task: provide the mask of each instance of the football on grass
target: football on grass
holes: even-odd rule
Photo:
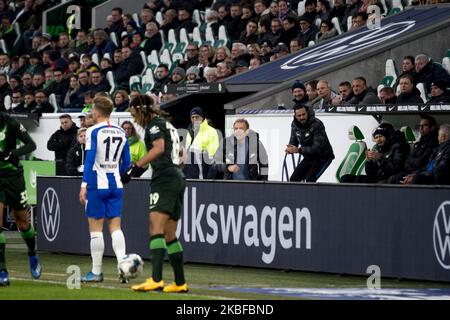
[[[128,254],[123,257],[119,264],[119,270],[122,276],[126,277],[127,278],[136,278],[142,273],[143,269],[144,262],[141,257],[137,254]]]

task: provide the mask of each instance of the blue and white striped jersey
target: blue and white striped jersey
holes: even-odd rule
[[[131,164],[129,146],[126,136],[122,128],[109,122],[101,122],[90,128],[86,131],[86,158],[84,167],[83,184],[87,184],[87,189],[112,189],[123,188],[121,180],[121,176]]]

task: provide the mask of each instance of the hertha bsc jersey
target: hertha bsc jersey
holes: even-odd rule
[[[121,176],[130,165],[130,156],[129,145],[123,129],[116,125],[108,122],[102,122],[90,128],[86,131],[86,154],[83,178],[83,184],[87,184],[87,189],[119,189],[123,188],[121,181]]]

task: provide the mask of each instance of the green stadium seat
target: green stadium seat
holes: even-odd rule
[[[401,128],[400,131],[403,132],[407,141],[410,145],[414,144],[416,141],[416,137],[412,129],[408,126],[405,126]]]
[[[349,129],[348,136],[350,140],[355,140],[355,142],[351,144],[346,155],[339,166],[336,173],[336,178],[340,183],[342,176],[349,174],[352,175],[357,175],[360,169],[362,164],[365,160],[365,153],[367,149],[367,144],[363,141],[364,137],[361,131],[357,126],[353,126]]]
[[[139,76],[131,76],[129,85],[130,91],[136,90],[139,91],[141,90],[141,77]]]

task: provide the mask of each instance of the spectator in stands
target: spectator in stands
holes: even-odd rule
[[[103,77],[106,78],[106,76],[109,71],[113,71],[113,66],[111,60],[107,58],[102,58],[100,62],[100,71]]]
[[[434,152],[430,158],[427,166],[421,170],[415,172],[415,173],[407,175],[401,183],[406,184],[425,184],[450,185],[450,124],[444,124],[439,127],[438,137],[439,147]]]
[[[24,96],[25,109],[27,113],[29,113],[35,108],[36,104],[33,93],[30,91],[28,92],[26,92]]]
[[[186,29],[187,34],[192,33],[194,28],[198,25],[192,21],[191,13],[187,8],[181,7],[183,8],[178,9],[178,24],[175,30],[176,35],[178,40],[179,38],[180,31],[182,28]]]
[[[95,94],[93,91],[87,90],[89,91],[84,92],[83,96],[83,100],[84,104],[82,110],[83,113],[91,113],[93,106],[93,100],[95,96]],[[103,92],[99,92],[100,95]]]
[[[16,33],[12,25],[11,19],[6,15],[5,15],[1,17],[0,34],[0,39],[3,39],[5,42],[7,50],[11,51],[13,49],[14,43],[17,37]]]
[[[429,93],[431,89],[431,83],[438,81],[442,81],[448,86],[450,86],[450,75],[444,67],[440,64],[436,63],[428,56],[424,54],[420,54],[415,57],[415,71],[413,75],[414,79],[414,84],[423,83],[425,87],[426,92]]]
[[[431,94],[430,92],[431,97],[428,101],[429,104],[450,103],[450,93],[447,88],[450,86],[445,83],[446,82],[440,81],[436,81],[431,84]]]
[[[39,90],[44,88],[43,87],[45,82],[45,75],[42,73],[35,73],[32,80],[32,85],[33,91]]]
[[[344,16],[341,21],[343,28],[344,31],[349,31],[347,23],[348,18],[351,17],[357,13],[358,13],[360,8],[362,4],[362,1],[358,0],[351,0],[349,5],[348,3]]]
[[[353,93],[351,83],[347,81],[345,81],[340,83],[338,88],[339,90],[339,95],[336,96],[332,99],[331,104],[337,106],[337,105],[346,104],[353,98]]]
[[[352,31],[358,29],[358,28],[366,26],[368,18],[368,16],[366,12],[358,12],[352,16],[352,26],[350,30],[348,31]]]
[[[92,55],[97,54],[99,58],[102,58],[105,53],[107,53],[111,56],[113,55],[116,48],[115,44],[110,40],[107,34],[104,30],[100,29],[96,29],[98,30],[95,30],[93,35],[94,37],[94,41],[95,45],[91,51],[88,53]],[[120,38],[120,34],[119,33],[118,38]]]
[[[295,18],[291,17],[286,17],[283,21],[283,30],[280,37],[278,41],[283,43],[287,46],[289,46],[291,40],[298,38],[300,30],[299,29],[297,25],[297,21]]]
[[[145,26],[150,22],[154,22],[156,23],[155,15],[153,10],[144,7],[141,11],[140,14],[140,24],[144,30],[140,30],[144,32],[145,32]],[[129,23],[131,22],[135,24],[134,20],[131,20]]]
[[[315,42],[316,44],[322,42],[338,35],[338,33],[331,22],[326,20],[321,22],[319,31],[315,36]],[[321,3],[320,1],[317,3]],[[325,1],[327,0],[322,0]]]
[[[255,69],[262,65],[263,64],[262,59],[262,58],[258,56],[253,56],[255,57],[252,57],[249,63],[249,70]]]
[[[261,44],[265,42],[270,42],[270,44],[275,44],[279,43],[279,40],[281,36],[283,30],[282,29],[281,21],[276,17],[271,20],[270,25],[270,30],[269,30],[264,33],[260,34],[258,42]]]
[[[129,98],[128,93],[124,90],[117,90],[114,95],[114,112],[125,112],[129,111]]]
[[[62,104],[63,108],[69,108],[74,109],[76,108],[81,110],[81,106],[78,102],[77,96],[79,87],[78,78],[76,75],[72,75],[69,80],[69,87],[68,89],[64,95]]]
[[[95,125],[95,118],[94,120],[93,115],[91,112],[86,114],[86,118],[85,123],[87,128],[89,128]]]
[[[167,65],[165,64],[159,64],[156,70],[155,75],[156,77],[154,86],[151,92],[156,95],[157,95],[161,92],[162,92],[164,85],[168,83],[170,81],[169,70]]]
[[[164,12],[163,17],[163,22],[161,26],[160,25],[160,30],[162,30],[166,39],[168,38],[168,33],[170,29],[175,29],[178,23],[178,15],[176,10],[172,9],[169,9]]]
[[[225,26],[230,23],[231,19],[232,20],[229,13],[229,10],[226,4],[222,4],[217,8],[218,16],[219,16],[218,21],[219,25],[223,25]]]
[[[270,2],[269,11],[267,14],[268,15],[270,20],[277,18],[278,20],[278,12],[279,10],[278,5],[278,1],[276,0],[274,0]]]
[[[209,66],[215,54],[214,49],[210,44],[204,44],[200,46],[198,61],[199,60],[198,68],[203,68]]]
[[[218,47],[215,51],[215,53],[211,63],[210,66],[216,67],[218,63],[222,62],[226,60],[230,60],[231,58],[231,53],[227,46],[220,46],[222,47]]]
[[[380,102],[383,104],[396,104],[397,100],[394,90],[392,87],[383,87],[380,91],[379,96]]]
[[[97,70],[90,73],[90,81],[89,90],[94,92],[94,94],[98,92],[108,92],[110,88],[110,86],[100,71]]]
[[[239,74],[248,71],[249,67],[249,65],[247,61],[243,59],[241,59],[236,62],[235,67],[234,69],[236,74]]]
[[[12,98],[12,100],[11,109],[7,111],[9,112],[16,113],[23,113],[27,112],[23,99],[21,92],[17,90],[15,90],[16,91],[13,91],[11,96]]]
[[[367,86],[367,80],[363,77],[355,77],[352,82],[352,88],[354,96],[348,103],[355,105],[361,105],[380,104],[380,100],[378,98],[376,94],[372,89]]]
[[[44,73],[44,77],[45,81],[43,87],[44,90],[48,90],[47,89],[54,81],[54,74],[53,69],[49,68],[47,69],[46,69]]]
[[[122,51],[121,49],[117,49],[114,51],[113,60],[113,70],[115,70],[119,67],[122,62],[123,58],[122,57]]]
[[[39,37],[40,41],[39,47],[38,47],[36,51],[37,53],[41,53],[47,50],[51,50],[51,35],[48,33],[41,33],[43,34]]]
[[[143,49],[141,46],[144,40],[144,34],[139,31],[135,31],[132,36],[132,41],[130,45],[130,49],[131,48],[138,53],[141,53],[139,52],[144,50]]]
[[[213,10],[210,10],[205,13],[205,19],[204,30],[200,29],[202,35],[204,38],[205,34],[206,28],[209,27],[211,28],[214,39],[218,39],[219,22],[218,24],[219,15],[217,11]]]
[[[53,73],[54,81],[46,90],[48,94],[52,94],[52,93],[56,95],[59,106],[63,106],[64,105],[64,101],[65,95],[69,88],[69,83],[70,82],[65,79],[64,79],[62,70],[58,69],[55,69]]]
[[[181,67],[177,67],[172,71],[171,78],[169,84],[175,84],[182,85],[186,83],[186,78],[185,80],[186,75],[186,71],[182,68]]]
[[[157,24],[154,22],[149,22],[146,26],[145,38],[144,41],[141,45],[141,46],[146,54],[146,55],[150,55],[153,50],[157,50],[159,52],[162,46],[162,40],[160,32],[159,32]]]
[[[9,80],[9,84],[11,89],[11,91],[17,91],[15,90],[22,92],[20,93],[24,93],[23,90],[23,86],[22,88],[20,76],[16,75],[13,76],[10,76]]]
[[[67,56],[74,51],[73,43],[71,41],[67,33],[63,32],[59,34],[59,50],[62,56]]]
[[[216,170],[224,174],[224,180],[268,180],[268,160],[267,153],[262,143],[259,138],[259,134],[249,128],[249,122],[245,119],[237,119],[233,125],[233,135],[226,138],[223,144],[223,153],[217,152],[216,157],[217,160],[215,166]]]
[[[35,104],[34,108],[30,110],[30,113],[35,113],[41,116],[43,112],[44,113],[53,113],[55,110],[53,106],[48,102],[48,98],[46,95],[44,90],[40,89],[39,89],[34,92]]]
[[[76,57],[74,57],[69,59],[68,67],[69,71],[68,72],[70,76],[70,74],[74,74],[76,75],[79,73],[80,69],[81,66],[78,58]]]
[[[314,22],[316,19],[318,14],[316,10],[317,2],[316,0],[306,0],[305,3],[305,13],[301,16],[304,18],[308,18],[310,22]]]
[[[319,80],[317,84],[317,91],[318,95],[321,99],[318,105],[314,110],[317,112],[324,112],[326,107],[332,104],[332,100],[338,95],[333,91],[332,91],[328,81],[324,80]]]
[[[256,20],[251,19],[247,22],[245,30],[241,33],[240,39],[239,41],[243,44],[245,45],[253,43],[257,43],[258,38],[257,33],[257,24]]]
[[[288,17],[292,18],[295,20],[299,19],[298,18],[298,15],[296,14],[294,10],[291,9],[288,5],[288,1],[286,0],[279,0],[278,3],[278,16],[281,21],[284,22],[284,20]]]
[[[230,7],[230,13],[231,21],[226,26],[227,33],[231,41],[235,41],[235,40],[239,39],[240,35],[244,28],[242,24],[244,20],[241,19],[242,15],[241,7],[239,3],[232,3]]]
[[[217,78],[216,82],[220,82],[232,75],[233,75],[234,71],[234,67],[232,62],[228,61],[223,61],[225,62],[218,63],[217,66]]]
[[[309,47],[308,46],[310,41],[314,41],[316,33],[318,32],[317,28],[308,17],[302,16],[299,20],[300,28],[299,39],[303,48]]]
[[[273,45],[269,42],[271,41],[265,41],[261,44],[262,58],[262,62],[269,62],[272,55],[272,51]]]
[[[22,77],[22,82],[23,90],[26,92],[32,91],[33,90],[32,83],[32,74],[28,72],[25,72]]]
[[[272,50],[272,56],[270,57],[270,61],[274,61],[275,60],[283,57],[288,55],[289,54],[289,50],[287,46],[282,42],[279,43],[279,44],[275,46]]]
[[[254,11],[256,20],[259,20],[266,9],[267,9],[266,4],[264,0],[255,0],[253,6]]]
[[[108,28],[108,34],[115,33],[115,34],[118,40],[120,37],[122,32],[125,30],[122,17],[123,12],[122,8],[118,7],[116,7],[111,10],[111,24]],[[99,57],[103,57],[103,53],[102,55],[99,55]],[[94,37],[95,39],[95,35],[94,33]]]
[[[298,80],[295,80],[291,88],[293,99],[294,106],[297,105],[303,104],[307,104],[309,100],[309,99],[306,93],[306,88],[303,83]]]
[[[0,111],[6,111],[4,103],[5,98],[7,95],[11,95],[11,89],[9,84],[7,81],[7,76],[4,74],[0,73]]]
[[[14,11],[13,11],[10,9],[6,0],[0,0],[0,16],[4,16],[4,15],[8,16],[11,20],[11,21],[14,19],[15,15]]]
[[[231,54],[231,58],[233,62],[235,62],[246,54],[246,47],[243,43],[239,42],[234,42],[232,45]]]
[[[65,164],[66,168],[66,174],[69,176],[82,176],[84,171],[85,151],[86,136],[86,132],[87,128],[81,128],[77,130],[76,143],[68,150]]]
[[[379,126],[373,133],[373,137],[376,143],[372,150],[366,151],[366,158],[365,167],[366,175],[357,176],[351,175],[344,175],[340,182],[378,183],[386,183],[391,176],[398,174],[403,170],[405,161],[408,156],[408,154],[400,143],[395,143],[391,136],[391,131],[383,127]]]
[[[200,76],[200,71],[198,67],[192,66],[186,72],[186,83],[202,83],[203,81],[201,77]]]
[[[79,54],[85,53],[89,51],[88,48],[87,34],[85,30],[78,30],[76,37],[74,41],[74,53],[75,51],[78,55]]]
[[[262,51],[258,43],[255,43],[247,45],[247,52],[249,56],[249,58],[256,56],[258,56],[258,57],[262,55]]]
[[[290,53],[295,53],[301,50],[302,48],[300,40],[297,38],[291,40],[289,45]]]
[[[317,85],[318,81],[316,80],[312,80],[306,83],[306,92],[308,96],[309,102],[308,101],[307,105],[313,108],[317,108],[322,98],[319,95],[318,97],[317,89]]]
[[[322,22],[326,21],[331,22],[331,8],[330,4],[328,0],[317,0],[316,9],[317,14],[316,20],[317,18],[321,19]]]
[[[90,54],[84,54],[82,58],[82,63],[81,67],[85,70],[90,72],[99,70],[99,66],[95,63],[93,62],[92,57]]]
[[[219,147],[219,136],[216,130],[209,125],[208,121],[205,117],[203,110],[199,107],[195,107],[190,112],[191,123],[188,128],[185,147],[187,151],[184,171],[186,179],[213,179],[216,175],[216,171],[213,165],[213,160]]]
[[[420,140],[414,144],[408,157],[405,162],[404,169],[398,174],[394,175],[389,178],[389,183],[396,184],[401,183],[407,175],[409,175],[421,170],[426,167],[430,158],[434,151],[438,146],[438,130],[436,121],[433,117],[426,115],[422,115],[419,126]]]
[[[320,120],[316,118],[314,112],[311,107],[300,104],[294,107],[294,118],[291,125],[291,134],[289,143],[284,151],[289,154],[299,153],[303,158],[299,165],[295,169],[289,181],[297,181],[316,182],[330,164],[334,157],[333,150],[326,133],[324,125]]]
[[[146,146],[144,142],[140,140],[140,137],[131,121],[125,121],[120,125],[125,132],[128,142],[130,149],[131,162],[134,164],[144,156],[147,154],[147,150]],[[143,168],[138,176],[142,175],[148,167]]]
[[[204,69],[204,76],[206,80],[207,83],[212,83],[216,82],[217,78],[217,68],[213,67],[209,67]]]
[[[329,21],[330,21],[335,17],[337,18],[342,30],[342,26],[344,23],[343,19],[345,15],[345,13],[347,9],[346,2],[345,0],[334,0],[334,6],[331,10],[329,17]]]
[[[81,107],[83,106],[84,100],[84,93],[89,90],[89,73],[86,71],[80,71],[78,75],[79,89],[78,87],[77,94],[77,99],[75,103]]]
[[[122,55],[122,62],[117,69],[113,71],[115,81],[119,87],[123,88],[127,88],[129,79],[131,76],[141,74],[144,68],[142,60],[139,54],[132,52],[131,48],[125,47],[121,49]]]
[[[10,73],[10,68],[11,68],[9,60],[10,60],[8,55],[5,53],[0,52],[0,74],[5,74],[5,75]]]
[[[193,66],[197,66],[199,63],[198,59],[199,53],[199,49],[197,45],[198,44],[191,43],[187,45],[186,54],[187,60],[182,60],[178,65],[186,70],[190,67]]]
[[[404,74],[400,79],[399,82],[400,94],[398,95],[396,103],[399,104],[423,104],[424,102],[420,96],[420,92],[414,85],[412,76],[408,74]]]
[[[397,78],[395,83],[392,87],[395,89],[396,89],[399,83],[400,77],[406,74],[408,74],[414,77],[415,63],[415,58],[412,56],[404,56],[402,62],[402,71],[401,75]]]

